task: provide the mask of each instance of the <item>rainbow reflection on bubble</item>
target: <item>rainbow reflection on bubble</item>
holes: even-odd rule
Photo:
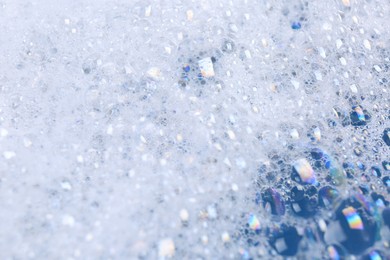
[[[361,121],[365,121],[365,116],[363,110],[360,106],[356,106],[358,107],[354,107],[356,108],[354,109],[357,115],[359,120]]]
[[[329,246],[327,249],[329,257],[332,260],[339,260],[341,259],[339,254],[334,246]]]
[[[382,258],[378,253],[377,251],[373,251],[369,253],[369,256],[371,260],[382,260]]]
[[[253,230],[257,231],[260,230],[260,223],[258,219],[255,215],[251,214],[253,215],[250,215],[248,223],[250,228]]]
[[[316,183],[316,179],[314,174],[314,170],[312,168],[310,164],[306,159],[302,158],[303,159],[300,159],[295,162],[293,167],[296,172],[297,172],[299,176],[301,181],[306,184],[312,184]]]
[[[329,186],[324,186],[326,187],[321,188],[318,193],[320,201],[320,203],[323,203],[325,207],[327,207],[336,201],[339,196],[339,194],[338,190]]]
[[[202,59],[198,61],[199,66],[201,74],[201,76],[206,77],[211,77],[215,76],[212,59],[209,57]]]
[[[241,259],[245,260],[246,259],[251,259],[248,251],[242,248],[240,248],[239,250],[240,256],[241,254]]]
[[[344,209],[343,208],[342,212],[346,218],[350,228],[353,229],[363,230],[364,228],[362,220],[358,213],[356,212],[355,208],[352,207],[348,207]]]
[[[321,140],[321,132],[319,128],[317,127],[316,126],[313,130],[313,133],[316,140],[319,141]]]

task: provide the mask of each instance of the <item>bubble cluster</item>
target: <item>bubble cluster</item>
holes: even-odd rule
[[[390,73],[390,32],[388,24],[390,9],[389,1],[371,0],[308,1],[304,0],[274,1],[235,0],[227,1],[157,1],[89,0],[76,2],[40,0],[34,1],[0,1],[0,67],[4,69],[0,76],[0,195],[2,203],[0,214],[0,259],[336,259],[388,259],[390,249]]]

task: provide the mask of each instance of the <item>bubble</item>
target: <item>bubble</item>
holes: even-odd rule
[[[361,162],[359,161],[356,163],[359,169],[363,171],[367,170],[366,169],[366,166]]]
[[[339,194],[338,190],[334,188],[329,186],[324,186],[326,187],[322,187],[319,191],[319,205],[321,205],[323,207],[327,208],[334,204],[335,201],[339,198]]]
[[[300,22],[292,22],[291,27],[293,30],[297,30],[301,29],[302,26]]]
[[[369,194],[369,190],[370,190],[369,186],[366,184],[360,184],[358,187],[359,191],[364,195],[365,195]],[[362,178],[361,178],[363,182],[367,182],[367,183],[369,182],[369,178],[365,175],[362,175]]]
[[[222,44],[222,48],[221,46],[222,51],[229,54],[235,51],[235,45],[233,41],[226,39]]]
[[[342,214],[344,215],[347,220],[349,227],[349,228],[354,229],[363,230],[364,228],[362,220],[360,216],[357,212],[355,208],[351,207],[347,207],[342,210]]]
[[[355,155],[357,156],[361,156],[363,152],[362,151],[359,147],[355,147],[354,150],[353,149]]]
[[[345,255],[346,257],[346,252],[340,246],[336,245],[330,245],[326,247],[327,257],[328,255],[327,259],[333,260],[337,260],[344,259]]]
[[[383,222],[389,229],[390,227],[390,208],[386,207],[388,208],[385,208],[382,212],[382,216]]]
[[[296,228],[292,226],[289,226],[284,224],[278,229],[273,229],[271,232],[269,242],[271,246],[275,249],[278,254],[285,256],[293,256],[297,253],[302,237],[298,232]]]
[[[215,75],[212,58],[208,57],[207,57],[198,61],[200,72],[200,76],[203,77],[211,77],[215,76]]]
[[[349,162],[344,162],[343,165],[344,170],[346,174],[347,178],[353,179],[355,175],[354,164]]]
[[[87,251],[104,258],[183,259],[189,258],[214,259],[242,258],[247,259],[358,259],[374,250],[388,250],[388,226],[383,224],[382,238],[371,246],[370,220],[378,224],[376,214],[387,212],[390,189],[390,172],[387,165],[390,139],[388,93],[390,65],[389,31],[386,26],[388,1],[268,1],[260,8],[252,1],[131,1],[97,2],[87,6],[81,3],[58,7],[64,16],[58,17],[46,7],[26,19],[7,19],[16,11],[22,17],[30,13],[31,5],[1,6],[6,13],[4,28],[13,27],[16,34],[4,34],[2,62],[10,67],[0,78],[0,91],[5,103],[0,108],[0,157],[13,158],[0,163],[6,170],[0,179],[2,187],[15,204],[3,209],[7,222],[4,241],[25,235],[22,240],[46,240],[47,248],[58,248],[61,252],[34,247],[18,248],[18,243],[6,245],[3,253],[22,258],[52,258],[55,253],[77,258]],[[66,213],[72,215],[74,227],[63,242],[70,246],[60,247],[61,239],[46,239],[48,226],[52,234],[64,234],[58,225],[50,225],[50,220]],[[364,249],[351,257],[351,236],[359,240],[353,246]],[[73,211],[64,204],[80,208],[81,204],[91,205],[91,211]],[[49,224],[41,225],[41,212],[50,212]],[[17,210],[26,220],[14,219],[9,208]],[[21,150],[18,144],[27,138],[33,144]],[[91,251],[101,244],[109,252]],[[91,224],[91,231],[79,227],[83,222]],[[43,207],[28,207],[38,199]],[[267,166],[258,173],[256,167],[262,162]],[[90,243],[74,248],[87,237]],[[2,135],[1,128],[6,128],[9,134]],[[362,194],[345,200],[355,192]],[[49,37],[52,43],[38,40]],[[83,190],[83,200],[76,199]],[[32,194],[24,204],[25,194]],[[129,216],[140,216],[129,222]],[[268,227],[278,227],[267,233]],[[39,174],[53,171],[57,174]]]
[[[383,134],[382,138],[386,145],[390,146],[390,128],[386,128],[383,133]]]
[[[313,127],[313,136],[314,136],[316,141],[320,141],[321,139],[321,131],[319,127]]]
[[[161,258],[172,257],[174,256],[175,252],[175,245],[173,240],[169,238],[165,239],[164,239],[159,242],[159,255]]]
[[[335,219],[329,226],[325,234],[325,240],[328,242],[332,241],[333,242],[340,243],[350,254],[360,254],[375,243],[378,233],[376,218],[373,217],[375,213],[372,206],[364,196],[360,194],[358,194],[343,201],[335,212]]]
[[[375,204],[378,208],[384,208],[384,207],[389,205],[389,203],[385,198],[384,196],[375,192],[374,191],[371,195],[371,197]]]
[[[326,169],[328,170],[329,176],[328,176],[335,186],[336,185],[340,185],[344,183],[345,175],[342,170],[337,161],[326,152],[323,150],[319,148],[313,148],[309,151],[311,156],[314,161],[314,165],[315,169],[321,170],[322,169]]]
[[[383,168],[387,171],[390,171],[390,162],[388,161],[383,161],[382,164]]]
[[[247,260],[251,259],[250,255],[248,251],[249,250],[246,250],[242,248],[240,248],[239,251],[239,253],[241,257],[241,259],[246,260]]]
[[[260,222],[257,217],[253,214],[251,214],[248,221],[249,228],[255,231],[260,231],[260,228],[261,230]]]
[[[293,165],[292,179],[302,184],[312,184],[316,183],[316,179],[314,171],[311,166],[309,162],[306,159],[302,158],[303,159],[298,159]]]
[[[385,187],[390,188],[390,177],[389,176],[385,176],[382,180],[382,181],[385,186]]]
[[[373,166],[372,168],[371,166],[371,171],[370,171],[372,175],[378,178],[382,177],[381,176],[381,172],[379,167],[375,166]]]
[[[381,251],[377,250],[373,249],[375,250],[372,250],[368,253],[362,256],[361,260],[385,260],[386,258],[385,259]]]
[[[263,203],[263,207],[267,208],[268,205],[271,209],[271,213],[274,215],[284,215],[285,213],[285,203],[279,192],[272,188],[268,188],[263,192],[262,197]]]
[[[295,186],[291,189],[290,196],[290,200],[292,211],[297,215],[303,217],[310,217],[316,214],[318,208],[317,189],[313,186],[308,186],[304,188]]]
[[[318,148],[313,148],[310,152],[311,156],[315,161],[315,166],[318,168],[324,168],[329,169],[331,164],[330,157],[322,150]]]
[[[350,113],[350,117],[351,123],[353,126],[363,126],[367,124],[367,122],[369,122],[371,117],[369,113],[360,106],[355,106],[351,109],[354,110]]]
[[[186,64],[188,65],[183,66],[183,71],[187,73],[191,70],[191,69],[190,65]]]

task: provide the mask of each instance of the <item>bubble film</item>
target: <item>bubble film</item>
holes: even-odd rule
[[[294,163],[293,168],[293,174],[296,176],[292,177],[299,182],[303,183],[304,184],[311,184],[316,183],[316,179],[315,176],[314,171],[309,163],[306,159],[299,159]]]

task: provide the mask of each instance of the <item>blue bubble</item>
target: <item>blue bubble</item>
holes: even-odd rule
[[[271,230],[271,232],[269,242],[272,247],[276,250],[278,254],[285,256],[293,256],[297,253],[302,236],[299,234],[296,228],[292,226],[288,226],[284,224],[279,229]]]
[[[372,206],[364,196],[360,194],[358,194],[343,201],[337,209],[335,213],[335,219],[339,224],[345,236],[345,238],[338,242],[351,254],[360,254],[373,245],[378,237],[378,224],[375,217],[375,213]],[[333,232],[329,230],[326,232]]]
[[[291,24],[291,28],[294,30],[298,30],[301,29],[301,23],[299,22],[294,22]]]
[[[190,71],[190,67],[191,66],[187,65],[183,67],[183,69],[185,72],[189,72]]]
[[[268,188],[263,192],[262,196],[263,202],[263,206],[266,207],[266,205],[270,205],[271,209],[271,213],[274,215],[284,215],[285,213],[285,203],[282,197],[279,192],[272,188]]]

